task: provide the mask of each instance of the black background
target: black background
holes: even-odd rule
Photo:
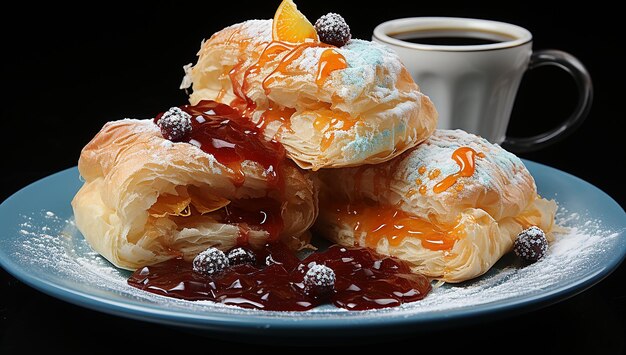
[[[63,5],[55,2],[46,5],[16,4],[14,10],[4,11],[0,22],[2,37],[2,89],[0,132],[1,172],[0,177],[0,202],[26,185],[47,175],[75,165],[81,149],[106,121],[130,117],[147,118],[172,106],[185,104],[185,94],[178,89],[184,64],[194,61],[201,40],[227,25],[253,18],[271,18],[279,1],[270,1],[214,3],[158,2],[143,4],[89,3],[89,7]],[[601,188],[624,206],[624,107],[623,27],[618,18],[619,10],[600,2],[586,3],[580,6],[543,1],[503,2],[496,6],[474,1],[456,2],[444,1],[436,2],[387,0],[375,6],[362,3],[300,0],[299,7],[311,21],[330,11],[341,13],[351,26],[353,37],[369,39],[375,25],[389,19],[413,16],[455,16],[493,19],[521,25],[534,33],[534,49],[555,48],[572,53],[586,65],[593,78],[595,89],[594,105],[588,118],[576,132],[561,142],[540,151],[519,156],[569,172]],[[609,277],[586,292],[550,307],[500,319],[478,319],[476,324],[452,324],[450,329],[414,332],[408,338],[377,346],[391,350],[405,346],[417,352],[428,349],[457,351],[496,348],[504,350],[543,349],[582,353],[596,349],[605,354],[624,353],[626,348],[626,293],[622,284],[626,271],[623,265]],[[248,351],[248,345],[235,345],[179,330],[102,314],[62,302],[31,289],[0,270],[0,353],[61,349],[107,352],[123,348],[143,346],[146,351],[191,351],[197,347],[207,352],[223,347]],[[540,68],[524,77],[508,133],[519,136],[540,132],[555,125],[574,108],[576,96],[572,80],[557,68]],[[361,345],[357,342],[350,351],[359,351]],[[548,340],[545,346],[538,345],[540,340]]]

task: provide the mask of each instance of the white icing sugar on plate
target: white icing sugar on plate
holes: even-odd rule
[[[406,317],[418,314],[468,308],[515,299],[522,299],[561,289],[585,277],[592,277],[601,266],[601,256],[613,245],[621,231],[608,230],[601,221],[585,218],[585,214],[565,212],[562,208],[557,217],[559,225],[566,227],[568,231],[556,235],[556,240],[551,244],[545,257],[534,264],[524,264],[511,253],[507,254],[484,276],[458,285],[445,285],[436,288],[423,300],[388,309],[353,312],[326,305],[307,312],[272,312],[252,310],[205,301],[187,301],[156,295],[128,286],[126,281],[131,272],[116,268],[102,257],[91,249],[77,230],[73,221],[61,218],[51,211],[42,211],[38,214],[23,216],[18,228],[19,238],[15,239],[15,258],[32,274],[66,290],[127,305],[129,307],[144,306],[163,313],[172,312],[196,317],[210,313],[249,315],[268,317],[329,318],[340,316],[347,319],[351,317],[396,316]]]

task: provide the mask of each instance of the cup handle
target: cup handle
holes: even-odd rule
[[[516,152],[528,152],[538,150],[561,140],[573,132],[584,120],[587,116],[590,110],[593,97],[593,86],[589,73],[581,62],[573,56],[563,51],[549,49],[536,51],[532,54],[528,68],[529,70],[546,65],[553,65],[565,70],[572,76],[576,84],[579,98],[578,103],[573,113],[559,126],[547,132],[529,137],[507,137],[502,145],[507,149]]]

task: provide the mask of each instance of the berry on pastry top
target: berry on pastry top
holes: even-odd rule
[[[381,44],[352,38],[348,27],[338,14],[327,14],[317,21],[318,32],[295,7],[291,0],[284,0],[273,20],[251,20],[228,27],[216,33],[202,45],[197,63],[185,72],[189,77],[184,82],[193,86],[189,102],[196,104],[203,100],[213,100],[230,105],[251,121],[267,139],[283,143],[290,157],[302,168],[315,170],[325,167],[355,166],[359,161],[374,163],[387,160],[416,145],[430,135],[436,126],[437,113],[431,101],[422,93],[395,52]],[[282,22],[293,24],[286,28]],[[316,36],[310,35],[312,29]]]
[[[315,23],[315,29],[316,29],[321,42],[333,45],[339,47],[341,47],[347,43],[351,38],[350,28],[347,24],[345,20],[341,15],[334,13],[329,13],[319,18]]]
[[[351,38],[350,29],[343,17],[335,13],[329,13],[321,17],[316,21],[314,27],[307,19],[297,8],[296,4],[291,0],[283,0],[276,12],[274,17],[272,29],[272,40],[277,41],[296,43],[303,43],[307,42],[314,43],[320,42],[334,46],[341,47],[347,43]]]

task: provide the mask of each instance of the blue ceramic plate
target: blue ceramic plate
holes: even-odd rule
[[[132,288],[125,283],[129,272],[117,269],[91,250],[73,224],[70,201],[81,185],[77,168],[72,168],[47,177],[22,189],[0,205],[0,265],[23,282],[47,294],[84,307],[129,318],[231,334],[244,333],[261,335],[320,336],[339,336],[374,333],[399,332],[417,328],[444,326],[485,316],[497,316],[544,306],[572,296],[599,282],[618,266],[626,254],[626,215],[623,209],[607,195],[588,183],[564,172],[532,162],[526,162],[543,196],[556,199],[559,205],[558,223],[569,228],[551,245],[546,257],[539,262],[528,266],[523,265],[512,255],[506,255],[485,276],[457,285],[445,285],[436,289],[423,300],[390,309],[352,312],[325,306],[306,312],[270,312],[244,309],[205,302],[192,302],[158,296]]]

